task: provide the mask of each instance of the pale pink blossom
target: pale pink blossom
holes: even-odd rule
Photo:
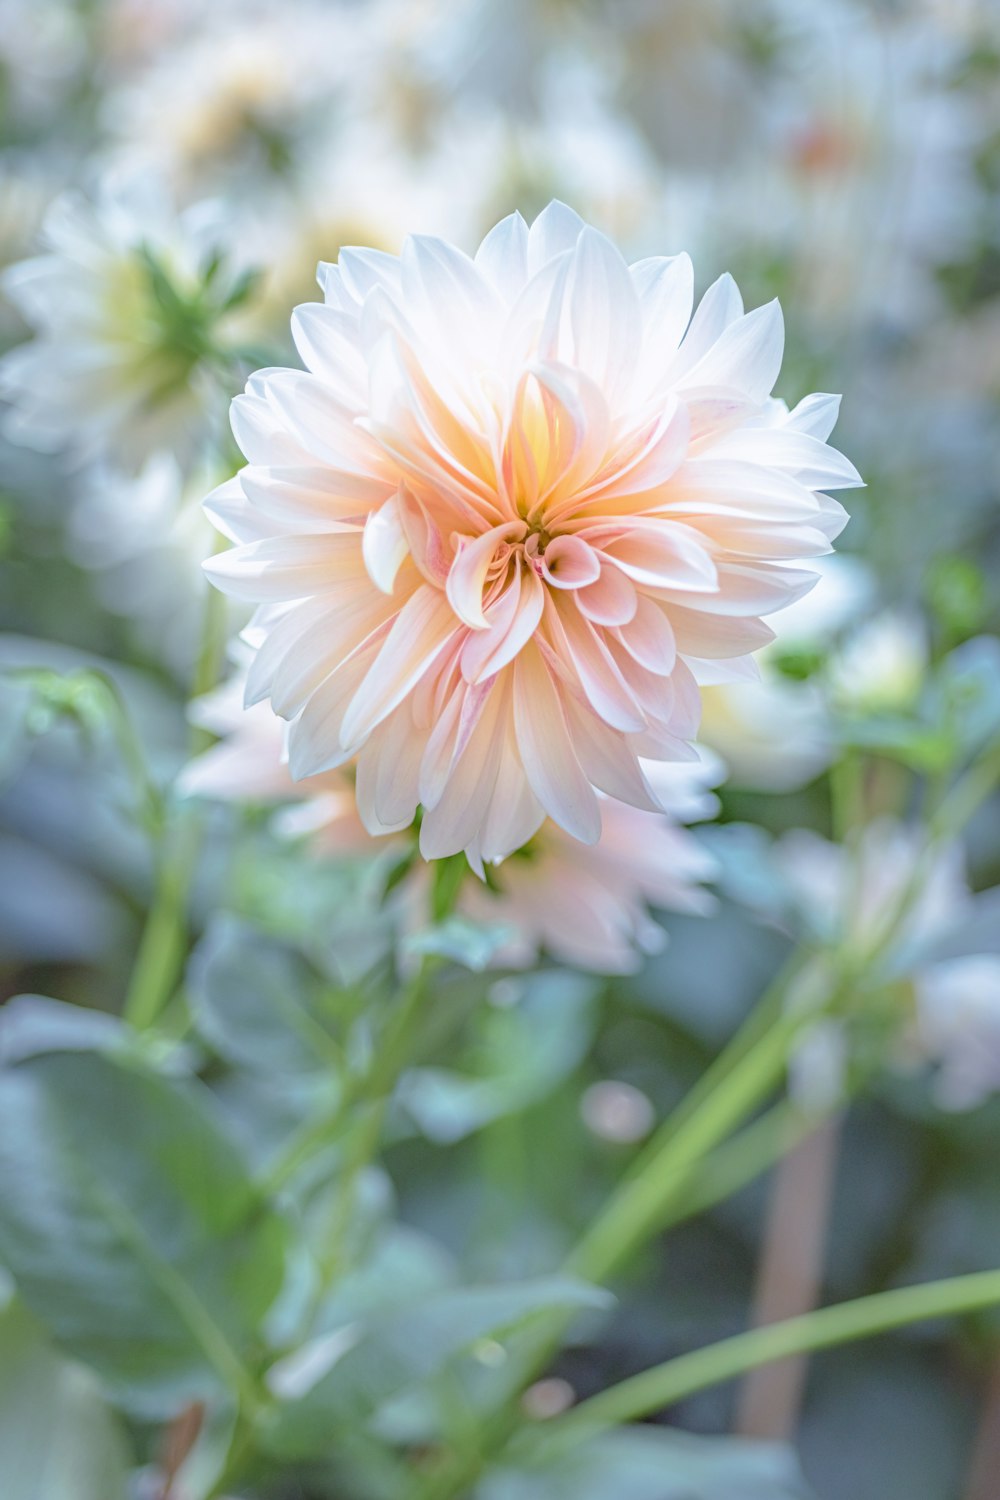
[[[702,884],[715,874],[715,860],[677,819],[712,817],[717,803],[705,788],[716,778],[712,763],[698,762],[647,768],[660,801],[672,816],[652,814],[602,796],[602,833],[596,845],[582,845],[549,820],[526,847],[489,870],[489,886],[469,883],[461,894],[460,909],[473,918],[511,928],[511,939],[498,949],[496,962],[515,967],[530,966],[543,951],[572,966],[604,973],[628,973],[639,969],[645,956],[662,950],[668,936],[650,914],[649,906],[702,915],[713,909],[714,899]]]
[[[603,831],[596,846],[582,846],[549,820],[522,850],[466,879],[457,898],[456,911],[472,920],[503,932],[492,961],[502,967],[526,967],[544,951],[577,967],[608,973],[631,972],[667,941],[664,929],[649,916],[649,906],[704,915],[714,903],[702,884],[715,874],[715,860],[682,824],[715,816],[717,800],[709,789],[722,777],[721,764],[706,754],[692,762],[645,767],[666,813],[649,814],[602,795]],[[289,773],[286,749],[287,727],[264,702],[242,710],[243,678],[238,676],[193,706],[195,721],[221,736],[219,742],[187,765],[178,782],[181,793],[219,799],[287,803],[277,815],[277,832],[290,836],[308,836],[314,853],[321,857],[370,855],[375,847],[359,819],[349,768],[340,768],[294,783]],[[428,921],[429,883],[426,864],[416,859],[397,891],[405,927],[416,931]],[[394,837],[401,856],[416,849],[404,833]]]
[[[825,443],[838,411],[836,397],[810,396],[792,411],[769,397],[782,359],[782,319],[776,302],[747,314],[729,276],[713,284],[691,317],[693,273],[686,255],[627,264],[612,244],[561,204],[552,204],[529,229],[518,214],[497,225],[471,259],[443,240],[411,236],[399,257],[350,248],[320,274],[326,302],[297,308],[292,325],[306,370],[261,370],[234,404],[233,429],[249,464],[211,498],[211,514],[237,545],[206,565],[218,586],[259,606],[248,636],[257,651],[248,676],[248,705],[267,699],[289,724],[289,770],[298,779],[356,760],[359,812],[373,834],[406,828],[422,805],[421,850],[428,859],[463,851],[490,863],[526,845],[548,817],[574,838],[593,845],[601,835],[601,792],[649,812],[661,805],[640,760],[683,760],[699,723],[698,681],[746,676],[751,652],[772,637],[762,617],[806,592],[814,574],[791,564],[827,552],[846,516],[821,490],[859,484],[855,468]]]

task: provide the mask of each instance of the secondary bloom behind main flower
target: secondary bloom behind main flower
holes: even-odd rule
[[[566,963],[604,973],[627,973],[639,967],[643,955],[659,950],[667,940],[663,928],[649,916],[649,906],[702,915],[711,909],[714,899],[702,884],[716,874],[715,860],[683,824],[714,817],[719,804],[710,790],[721,778],[722,766],[712,755],[704,755],[692,761],[649,769],[666,814],[649,814],[604,797],[602,838],[594,847],[582,847],[548,820],[524,849],[489,870],[487,880],[468,875],[456,895],[456,912],[504,934],[492,962],[505,968],[531,965],[543,949]],[[289,836],[308,836],[318,858],[370,857],[373,845],[358,816],[350,772],[346,767],[294,782],[289,775],[286,751],[287,727],[264,702],[242,710],[243,679],[240,674],[192,706],[196,721],[221,739],[187,766],[178,784],[185,794],[228,800],[286,803],[276,818],[276,831]],[[427,921],[429,891],[428,866],[414,858],[394,890],[405,924],[419,930]],[[415,854],[411,833],[397,833],[391,845],[403,860]]]
[[[660,806],[639,759],[684,759],[699,719],[698,679],[746,675],[749,653],[772,637],[761,617],[806,592],[814,576],[790,564],[828,551],[846,516],[821,490],[860,483],[854,467],[824,443],[836,417],[836,397],[810,396],[792,412],[769,397],[782,359],[782,321],[775,302],[745,315],[733,280],[721,277],[691,316],[693,273],[686,255],[627,264],[612,244],[562,204],[551,204],[529,229],[517,214],[495,227],[472,259],[442,240],[411,236],[399,258],[366,250],[342,250],[337,266],[320,267],[326,304],[297,308],[292,325],[306,371],[261,370],[234,404],[233,428],[249,464],[209,502],[218,524],[238,545],[206,566],[219,586],[260,606],[248,636],[258,650],[248,678],[248,704],[265,699],[290,723],[291,774],[309,777],[357,757],[358,810],[371,833],[407,828],[422,804],[421,850],[428,859],[467,850],[473,860],[494,861],[525,845],[548,816],[574,838],[593,844],[601,832],[599,790],[645,811]]]

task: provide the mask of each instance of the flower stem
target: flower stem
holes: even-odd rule
[[[187,898],[201,842],[202,820],[197,810],[187,807],[177,814],[172,829],[167,819],[152,905],[149,911],[129,983],[124,1008],[125,1019],[138,1030],[150,1027],[158,1018],[173,993],[184,962],[187,946]],[[192,685],[195,698],[212,689],[217,679],[223,652],[225,621],[225,602],[215,590],[210,588],[206,597],[201,642]],[[206,747],[206,732],[196,727],[191,731],[191,751],[194,755]]]
[[[350,1141],[342,1167],[333,1216],[329,1247],[320,1267],[322,1285],[329,1285],[342,1267],[346,1240],[353,1214],[357,1179],[376,1153],[396,1082],[408,1062],[413,1031],[419,1016],[427,979],[436,961],[431,955],[424,955],[406,986],[380,1042],[374,1065],[365,1079],[366,1111]]]
[[[130,980],[124,1008],[125,1019],[138,1030],[146,1029],[155,1022],[173,991],[182,966],[187,945],[186,902],[191,874],[200,842],[200,821],[190,813],[181,826],[174,828],[161,862],[153,904],[148,915]]]
[[[781,1076],[793,1038],[804,1022],[797,1012],[785,1012],[725,1071],[716,1087],[701,1095],[693,1107],[683,1108],[681,1120],[669,1119],[567,1260],[566,1271],[598,1283],[610,1276],[638,1245],[661,1225],[670,1207],[684,1189],[689,1174],[700,1161],[765,1098]]]
[[[678,1357],[604,1391],[548,1425],[546,1439],[583,1438],[614,1425],[642,1418],[708,1387],[717,1385],[765,1363],[830,1347],[917,1322],[959,1314],[1000,1303],[1000,1270],[991,1270],[898,1289],[854,1300],[750,1331]]]

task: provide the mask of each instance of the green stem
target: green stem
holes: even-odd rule
[[[732,1138],[715,1149],[701,1164],[696,1178],[668,1211],[661,1228],[673,1228],[727,1199],[765,1172],[828,1118],[826,1114],[808,1114],[791,1101],[783,1100]]]
[[[155,890],[131,976],[124,1006],[125,1019],[137,1029],[145,1029],[156,1021],[175,990],[187,950],[187,899],[201,842],[202,818],[195,809],[183,809],[172,829],[166,828]],[[206,597],[201,644],[193,678],[192,690],[195,698],[210,690],[217,680],[224,648],[225,600],[211,587]],[[191,732],[191,751],[194,755],[206,747],[206,732],[194,726]]]
[[[425,955],[406,987],[378,1048],[374,1065],[366,1077],[364,1091],[367,1098],[367,1111],[350,1141],[343,1165],[334,1209],[329,1248],[320,1266],[322,1286],[329,1285],[342,1265],[346,1240],[353,1214],[357,1180],[377,1151],[385,1119],[396,1082],[409,1060],[410,1044],[414,1027],[419,1016],[427,979],[436,961],[431,956]]]
[[[567,1261],[566,1271],[599,1283],[608,1278],[643,1240],[658,1229],[698,1162],[758,1105],[781,1078],[793,1039],[805,1019],[795,1011],[783,1013],[726,1072],[720,1083],[691,1109],[684,1110],[680,1125],[671,1119],[654,1138],[629,1177],[612,1196]]]
[[[200,821],[190,812],[184,822],[174,830],[161,861],[153,903],[149,912],[130,980],[124,1008],[125,1019],[138,1030],[146,1029],[157,1019],[173,992],[182,967],[187,947],[186,903],[192,869],[197,857],[201,831]]]
[[[701,1390],[733,1378],[759,1366],[794,1355],[805,1354],[915,1323],[975,1310],[1000,1303],[1000,1269],[897,1289],[851,1301],[747,1332],[686,1354],[646,1371],[587,1400],[563,1418],[557,1419],[546,1428],[546,1440],[569,1437],[577,1440],[614,1425],[634,1421],[673,1404]]]

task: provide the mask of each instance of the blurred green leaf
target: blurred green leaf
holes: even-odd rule
[[[593,979],[563,971],[551,971],[505,982],[522,989],[521,997],[509,1006],[485,1005],[473,1017],[473,1034],[455,1070],[433,1067],[411,1069],[402,1079],[398,1097],[409,1116],[427,1137],[441,1143],[453,1142],[501,1116],[523,1109],[546,1094],[581,1063],[593,1035],[594,1003],[600,987]]]
[[[502,925],[485,926],[458,915],[451,915],[444,920],[405,939],[402,946],[409,953],[420,955],[436,955],[459,963],[476,972],[484,970],[510,939],[510,930]]]
[[[550,1308],[607,1308],[610,1294],[569,1277],[550,1277],[506,1285],[453,1287],[434,1292],[425,1288],[396,1299],[389,1282],[381,1306],[336,1327],[271,1370],[270,1385],[276,1395],[284,1397],[288,1405],[269,1417],[262,1439],[271,1452],[292,1459],[325,1451],[337,1426],[353,1429],[374,1419],[379,1408],[408,1388],[434,1381],[449,1361],[483,1338],[495,1338],[530,1314]]]
[[[490,1473],[477,1487],[474,1500],[808,1500],[810,1493],[790,1451],[775,1445],[731,1439],[709,1439],[663,1428],[643,1427],[609,1432],[538,1468],[507,1468]]]
[[[219,1126],[210,1095],[195,1080],[161,1074],[129,1047],[126,1027],[84,1025],[75,1009],[21,997],[4,1008],[0,1028],[0,1251],[27,1305],[63,1350],[96,1371],[117,1403],[145,1416],[169,1416],[189,1400],[212,1398],[223,1388],[249,1388],[245,1355],[255,1347],[261,1320],[278,1293],[284,1272],[287,1235],[285,1223],[260,1201],[238,1152]],[[61,1036],[57,1022],[62,1008],[66,1027]]]
[[[19,1302],[13,1299],[0,1313],[0,1473],[4,1500],[125,1500],[129,1465],[126,1441],[118,1422],[101,1397],[96,1380],[87,1370],[60,1357],[49,1345],[37,1323]]]
[[[241,919],[225,914],[214,921],[192,955],[187,972],[187,993],[193,1019],[198,1032],[224,1059],[240,1067],[272,1075],[338,1070],[343,1059],[330,1024],[337,1018],[333,991],[296,951],[275,941]]]

